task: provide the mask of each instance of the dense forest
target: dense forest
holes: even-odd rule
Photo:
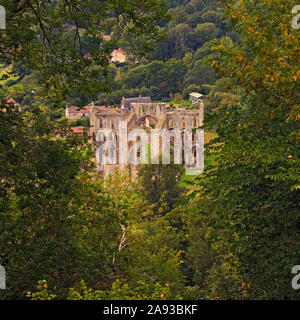
[[[7,29],[0,31],[1,86],[0,143],[0,265],[5,266],[7,274],[7,290],[0,291],[0,299],[69,299],[82,300],[107,299],[299,299],[299,291],[292,289],[292,267],[300,263],[299,152],[299,33],[291,25],[293,0],[224,1],[192,0],[163,1],[157,0],[129,1],[62,1],[49,2],[28,0],[11,2],[0,1],[7,9]],[[196,91],[206,95],[204,131],[214,133],[206,142],[206,166],[203,174],[187,178],[181,165],[140,165],[136,179],[121,171],[104,181],[96,177],[92,149],[86,138],[70,134],[69,123],[64,117],[66,106],[83,106],[92,101],[100,105],[117,106],[123,97],[151,96],[152,100],[188,106],[188,94]],[[126,63],[109,63],[110,52],[120,47],[127,55]],[[14,99],[19,105],[8,103],[7,99]],[[113,35],[107,40],[103,40],[103,35]]]
[[[215,39],[220,39],[224,45],[230,47],[238,38],[236,33],[227,28],[223,18],[224,8],[221,1],[211,1],[195,0],[193,1],[171,1],[165,9],[170,19],[157,21],[158,35],[161,41],[158,45],[149,44],[149,51],[143,52],[143,34],[132,37],[129,32],[121,32],[118,27],[110,27],[108,32],[113,36],[107,41],[107,45],[115,49],[119,47],[123,50],[127,58],[126,63],[114,63],[110,64],[107,77],[107,90],[99,90],[89,98],[75,90],[60,101],[57,108],[51,110],[51,100],[47,101],[41,86],[41,82],[37,73],[29,69],[22,63],[15,63],[2,69],[2,75],[12,72],[14,76],[3,80],[1,84],[3,94],[21,104],[24,109],[29,110],[38,106],[52,120],[59,119],[64,116],[66,106],[83,106],[92,101],[100,105],[112,106],[119,105],[122,97],[151,96],[152,100],[187,104],[188,94],[197,91],[208,96],[206,103],[206,110],[210,111],[221,105],[239,104],[241,89],[237,87],[228,92],[228,82],[226,78],[218,74],[211,64],[214,58],[210,42]],[[75,26],[70,25],[65,36],[74,33]],[[78,121],[74,125],[87,125]],[[93,63],[95,69],[102,67]]]

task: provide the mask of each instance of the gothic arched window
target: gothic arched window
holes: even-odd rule
[[[193,128],[197,128],[197,119],[195,118],[193,118]]]

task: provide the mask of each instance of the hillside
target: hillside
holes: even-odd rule
[[[214,56],[211,50],[212,42],[216,39],[223,39],[222,43],[226,46],[231,46],[233,41],[237,41],[237,35],[227,29],[222,16],[224,11],[221,1],[197,0],[190,1],[170,1],[167,12],[170,16],[170,22],[158,22],[157,25],[164,40],[159,43],[147,57],[140,55],[139,45],[143,39],[131,39],[126,33],[121,35],[117,29],[110,30],[116,48],[121,47],[127,58],[126,63],[111,63],[110,69],[109,91],[99,92],[92,97],[87,98],[84,94],[73,93],[59,103],[60,107],[52,111],[50,107],[51,102],[44,98],[44,94],[39,90],[41,82],[37,75],[20,64],[8,67],[15,73],[1,81],[1,91],[8,98],[12,98],[22,105],[23,109],[28,110],[40,106],[52,120],[61,118],[64,114],[65,107],[69,105],[82,107],[93,100],[100,105],[118,105],[123,97],[151,96],[153,101],[180,102],[188,99],[188,94],[197,91],[208,96],[205,102],[207,113],[220,106],[225,107],[233,103],[238,105],[240,101],[240,89],[232,84],[228,85],[228,79],[219,77],[211,65]],[[6,75],[8,66],[2,66],[1,75]],[[68,34],[73,28],[68,28]]]

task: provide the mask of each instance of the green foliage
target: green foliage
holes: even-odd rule
[[[193,68],[189,70],[184,79],[184,86],[188,86],[192,84],[200,85],[205,84],[214,84],[216,80],[216,78],[215,71],[208,65],[207,60],[200,60],[195,63]]]
[[[114,239],[118,229],[113,227],[118,220],[116,214],[104,214],[101,208],[106,208],[105,202],[110,201],[106,197],[97,198],[101,190],[100,182],[89,183],[90,177],[81,172],[81,166],[86,163],[85,167],[89,170],[93,168],[89,164],[92,152],[84,143],[82,139],[72,134],[65,128],[64,123],[50,123],[42,118],[37,114],[23,115],[14,106],[10,105],[0,112],[1,130],[1,142],[0,146],[1,160],[0,172],[1,180],[0,221],[1,263],[10,275],[8,279],[8,288],[5,292],[6,298],[22,296],[24,289],[31,291],[35,283],[41,278],[47,279],[51,285],[55,282],[57,296],[63,296],[66,289],[82,274],[87,281],[91,281],[92,272],[97,279],[104,279],[110,268],[111,258],[114,248],[118,245]]]
[[[214,23],[204,23],[202,24],[198,24],[194,31],[194,34],[196,42],[196,46],[200,47],[205,43],[208,41],[216,38],[218,34],[218,29]]]
[[[26,295],[30,300],[52,300],[56,298],[56,295],[48,293],[48,285],[46,280],[40,280],[39,279],[38,284],[36,287],[37,291],[36,292],[32,292],[28,291]]]
[[[198,182],[205,193],[213,202],[208,212],[218,217],[216,221],[212,220],[213,229],[208,239],[212,242],[219,243],[220,265],[226,264],[230,277],[237,277],[246,289],[246,298],[267,299],[296,299],[300,294],[292,289],[290,283],[292,266],[296,264],[300,253],[297,238],[299,238],[299,207],[298,196],[299,141],[297,137],[297,119],[294,115],[298,105],[296,91],[298,75],[299,51],[299,36],[291,29],[289,10],[293,1],[259,1],[260,7],[252,2],[227,3],[227,14],[231,19],[240,34],[241,46],[228,47],[220,43],[213,48],[219,53],[219,60],[214,63],[215,67],[240,85],[246,94],[243,98],[244,108],[234,108],[218,110],[211,119],[207,119],[206,128],[215,128],[219,137],[206,148],[218,153],[215,164],[206,171],[203,179]],[[211,273],[215,295],[221,298],[236,298],[236,289],[225,290]],[[225,271],[219,266],[214,270],[219,274]],[[233,259],[223,259],[232,255]]]
[[[225,35],[224,28],[220,20],[223,9],[219,2],[214,3],[203,1],[201,5],[188,0],[184,6],[180,1],[178,7],[174,2],[167,14],[162,12],[165,5],[161,2],[159,8],[155,5],[158,1],[150,0],[138,9],[138,18],[134,17],[134,9],[128,14],[131,6],[135,7],[134,2],[127,6],[125,1],[118,7],[119,25],[115,20],[109,19],[110,11],[114,11],[115,4],[108,5],[108,1],[100,10],[94,3],[87,20],[82,24],[81,20],[87,18],[86,5],[76,1],[70,8],[63,3],[50,16],[47,22],[45,18],[50,12],[47,3],[38,9],[30,2],[19,12],[14,12],[15,8],[8,8],[8,13],[20,20],[20,24],[40,22],[39,28],[44,34],[43,42],[31,41],[25,37],[21,44],[31,49],[44,48],[45,52],[43,56],[26,54],[22,50],[14,60],[11,75],[6,71],[8,77],[17,76],[6,81],[5,91],[8,98],[13,98],[28,110],[41,104],[49,106],[54,103],[57,107],[70,105],[85,106],[91,99],[105,105],[118,105],[123,96],[130,97],[141,95],[149,95],[155,100],[167,99],[172,92],[185,93],[186,87],[191,84],[213,83],[215,80],[208,61],[203,62],[200,73],[191,61],[195,62],[201,59],[195,52],[203,47],[204,52],[209,44],[203,45],[205,41]],[[109,54],[118,47],[122,48],[127,57],[127,62],[121,65],[108,63]],[[52,120],[62,117],[52,109],[47,115]],[[59,31],[57,35],[51,32],[51,25],[57,20]],[[61,12],[71,20],[66,26],[61,20]],[[152,7],[145,20],[144,12],[151,2]],[[92,18],[95,11],[101,12],[99,20]],[[103,41],[102,36],[109,33],[113,34],[110,39]],[[6,38],[9,49],[13,41]],[[9,28],[9,35],[13,37],[13,30]],[[37,39],[35,33],[31,30],[33,39]],[[167,23],[169,15],[174,17]],[[15,32],[21,32],[18,25]],[[12,62],[7,55],[7,63]],[[101,29],[96,27],[101,22]],[[148,19],[152,22],[146,26]],[[154,17],[161,18],[156,22]],[[139,23],[139,19],[143,19],[143,23]],[[201,88],[202,94],[207,92]],[[108,94],[110,87],[113,91]]]
[[[173,98],[173,99],[175,103],[181,102],[183,99],[182,95],[178,93],[176,93]]]
[[[234,28],[232,32],[227,31],[220,17],[224,10],[219,1],[198,0],[186,1],[172,1],[169,6],[157,0],[138,2],[118,1],[90,2],[74,1],[67,7],[65,1],[59,1],[54,9],[49,2],[24,1],[24,8],[18,7],[18,0],[6,5],[9,21],[6,33],[0,31],[0,54],[10,66],[3,66],[0,117],[0,262],[8,273],[8,289],[1,292],[1,299],[26,298],[34,300],[69,299],[74,300],[141,299],[299,299],[299,292],[291,288],[291,268],[300,256],[299,237],[299,103],[297,94],[299,75],[299,33],[292,29],[290,11],[295,1],[225,1],[225,15]],[[140,165],[137,179],[117,172],[103,181],[93,174],[94,166],[90,163],[93,153],[88,142],[70,132],[66,121],[57,121],[63,114],[65,108],[53,108],[53,100],[85,105],[88,95],[102,104],[118,104],[123,96],[149,95],[154,99],[170,98],[179,103],[195,90],[206,94],[205,130],[216,132],[206,145],[206,168],[202,176],[183,178],[183,167],[178,165]],[[125,65],[109,64],[108,59],[111,51],[121,45],[130,59]],[[151,57],[143,58],[166,32],[168,36]],[[22,112],[6,101],[11,97],[23,104]],[[114,31],[112,40],[102,41],[102,35]],[[174,17],[168,24],[165,9]],[[104,93],[109,85],[114,89],[111,95]],[[58,33],[51,32],[55,24]],[[15,50],[16,44],[24,50]]]
[[[143,280],[147,282],[152,289],[155,283],[168,283],[170,287],[170,291],[173,299],[181,296],[184,288],[184,279],[181,271],[182,259],[182,252],[179,248],[178,236],[175,229],[162,217],[151,217],[149,210],[143,214],[137,222],[128,224],[127,240],[128,245],[118,257],[117,271],[127,279],[128,283],[134,284],[139,280]]]
[[[169,31],[169,42],[168,44],[171,49],[170,56],[179,59],[183,58],[186,53],[191,52],[194,44],[194,37],[192,28],[188,25],[184,23],[183,23],[176,26]]]
[[[152,90],[151,94],[153,99],[159,99],[166,95],[169,95],[170,92],[175,92],[181,89],[182,80],[187,70],[186,66],[181,60],[171,59],[165,63],[161,61],[154,61],[146,65],[142,65],[132,69],[126,74],[123,80],[123,85],[127,88],[141,88],[146,87],[151,89],[151,87],[161,87],[162,84],[166,84],[163,92],[161,88],[156,95]]]
[[[74,91],[78,93],[93,96],[100,91],[108,91],[109,73],[109,63],[110,55],[117,43],[114,39],[108,40],[103,40],[103,35],[114,27],[120,28],[121,33],[138,36],[142,34],[144,35],[138,50],[141,55],[145,55],[160,38],[159,29],[155,23],[160,20],[167,21],[168,17],[164,10],[166,3],[160,0],[148,0],[141,3],[137,1],[104,1],[100,2],[90,1],[56,1],[54,5],[50,2],[29,0],[21,4],[17,1],[9,2],[2,0],[0,4],[4,5],[8,22],[5,31],[0,31],[0,55],[2,63],[8,64],[21,62],[27,68],[37,72],[41,81],[44,85],[44,94],[53,101],[56,105],[70,93]],[[23,48],[15,51],[16,47]]]
[[[93,290],[88,288],[84,280],[81,280],[74,288],[70,288],[67,300],[166,300],[171,298],[169,284],[166,284],[163,286],[158,283],[153,288],[148,285],[143,281],[137,281],[134,287],[129,287],[127,283],[123,284],[119,279],[112,283],[111,289],[107,290]],[[57,297],[53,294],[48,293],[48,286],[46,280],[38,281],[37,292],[28,292],[26,296],[32,300],[52,300]]]
[[[156,206],[158,212],[162,213],[172,209],[176,202],[179,198],[182,191],[178,183],[184,171],[184,169],[182,165],[171,164],[165,165],[161,163],[153,165],[152,164],[140,165],[138,172],[138,177],[140,181],[143,194],[148,201]]]
[[[80,282],[80,291],[78,292],[72,287],[69,294],[68,299],[73,300],[160,300],[165,300],[170,298],[170,290],[168,284],[162,286],[157,283],[153,289],[148,286],[144,281],[138,281],[134,287],[129,287],[126,283],[122,284],[120,280],[116,280],[112,285],[111,289],[106,291],[100,290],[95,291],[88,289],[83,281]]]
[[[156,91],[150,90],[153,100],[159,100],[169,98],[170,94],[176,92],[186,95],[186,90],[188,86],[192,84],[201,85],[213,85],[216,80],[215,72],[211,67],[211,59],[203,59],[212,54],[210,41],[223,36],[227,35],[226,31],[222,22],[221,17],[224,10],[220,1],[188,1],[184,4],[172,4],[168,12],[172,16],[172,20],[161,28],[161,32],[166,32],[168,36],[156,49],[152,55],[152,62],[141,60],[137,61],[141,64],[137,67],[132,63],[131,67],[123,72],[120,79],[123,89],[127,88],[156,87]],[[207,93],[207,90],[201,87],[201,93]],[[180,59],[186,67],[185,69],[180,64]],[[175,62],[177,58],[177,62],[174,66]]]

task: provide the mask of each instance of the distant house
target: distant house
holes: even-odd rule
[[[121,63],[127,62],[126,61],[126,57],[122,49],[120,48],[116,50],[114,50],[111,54],[112,58],[111,59],[112,62]]]
[[[205,96],[200,93],[194,92],[189,95],[190,96],[190,100],[192,101],[192,104],[198,103],[202,101],[205,97]]]
[[[86,106],[81,108],[77,107],[68,107],[66,108],[65,117],[69,120],[80,119],[85,117],[89,117],[92,106]],[[96,106],[94,107],[98,110],[106,110],[106,107],[104,106]]]
[[[7,103],[11,103],[17,106],[20,106],[19,102],[18,104],[14,99],[9,99],[8,98]]]
[[[131,109],[131,104],[134,103],[152,103],[151,97],[150,96],[146,97],[140,97],[142,96],[135,98],[125,98],[124,96],[121,102],[121,109],[125,109],[126,111],[130,111]]]

